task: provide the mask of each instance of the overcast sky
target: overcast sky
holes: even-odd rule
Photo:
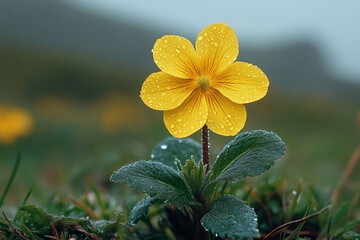
[[[182,36],[185,31],[188,35],[197,35],[205,26],[218,22],[225,22],[234,29],[241,43],[257,46],[276,45],[298,38],[313,40],[321,49],[327,62],[334,74],[341,78],[352,78],[360,84],[360,0],[354,0],[258,0],[247,1],[239,0],[218,1],[202,0],[185,0],[181,1],[169,0],[145,0],[141,1],[127,0],[67,0],[82,8],[111,17],[123,19],[128,18],[147,27],[158,27],[171,30],[172,35],[177,32]]]

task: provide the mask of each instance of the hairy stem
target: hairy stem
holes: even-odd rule
[[[205,167],[206,165],[206,171],[207,173],[210,167],[209,158],[209,133],[207,125],[204,125],[202,129],[202,153],[203,163]]]

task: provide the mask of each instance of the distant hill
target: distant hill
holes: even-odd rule
[[[111,62],[122,67],[129,67],[141,72],[151,72],[156,69],[150,50],[157,38],[167,33],[154,29],[146,29],[128,22],[124,19],[123,21],[117,21],[86,12],[60,1],[52,0],[13,0],[13,1],[0,1],[0,48],[15,47],[34,47],[64,56],[81,58],[89,60]],[[242,45],[239,60],[251,62],[261,67],[268,75],[271,80],[272,85],[278,88],[291,89],[298,92],[304,92],[320,91],[341,96],[353,97],[359,99],[360,86],[335,79],[328,74],[321,54],[313,43],[301,41],[292,43],[279,47],[262,50],[254,49],[249,49]]]
[[[144,66],[148,66],[152,64],[151,50],[155,41],[161,34],[146,30],[126,22],[118,22],[79,10],[63,2],[54,0],[17,0],[13,1],[0,1],[0,43],[3,44],[33,45],[44,48],[53,49],[64,52],[68,54],[73,54],[85,57],[98,57],[117,61],[121,63]]]

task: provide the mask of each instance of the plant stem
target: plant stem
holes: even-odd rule
[[[206,173],[208,172],[210,167],[209,158],[209,133],[207,125],[204,125],[202,129],[202,153],[203,163],[205,167],[206,165]]]

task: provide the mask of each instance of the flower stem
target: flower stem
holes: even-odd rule
[[[209,158],[209,133],[207,125],[204,125],[202,129],[202,155],[204,167],[206,164],[206,173],[208,172],[210,167]]]

